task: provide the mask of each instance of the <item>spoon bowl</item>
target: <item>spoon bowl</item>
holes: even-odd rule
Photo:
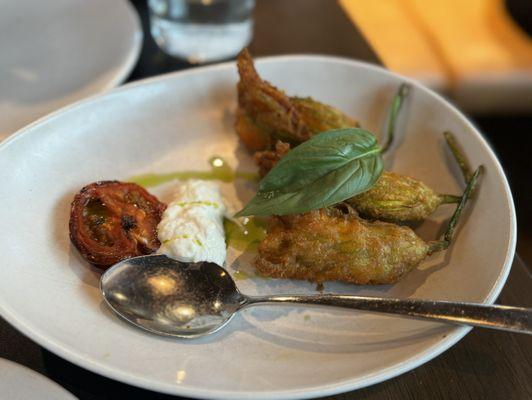
[[[183,338],[194,338],[215,332],[227,324],[235,313],[242,308],[267,303],[330,306],[400,315],[462,325],[467,325],[532,334],[532,309],[495,305],[410,299],[398,299],[335,294],[299,295],[249,296],[240,293],[229,273],[223,268],[211,262],[186,263],[174,260],[162,255],[147,255],[124,260],[107,270],[101,277],[100,288],[107,304],[120,316],[138,327],[157,334]]]
[[[162,335],[191,338],[215,332],[227,324],[244,300],[231,277],[224,269],[216,264],[207,262],[193,263],[183,263],[169,258],[163,255],[149,255],[123,260],[106,271],[101,277],[100,286],[105,301],[117,314],[140,328]]]

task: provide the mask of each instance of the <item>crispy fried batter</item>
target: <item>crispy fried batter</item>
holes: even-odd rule
[[[358,122],[335,108],[326,104],[317,101],[309,97],[304,98],[296,97],[290,97],[290,101],[294,104],[304,122],[310,131],[312,135],[330,130],[337,129],[357,127],[359,126]]]
[[[327,130],[359,126],[357,122],[333,107],[316,101],[310,98],[288,97],[284,92],[265,81],[261,79],[254,67],[253,60],[245,48],[240,54],[237,61],[240,78],[238,85],[238,106],[235,125],[235,130],[249,150],[270,150],[278,139],[293,145],[297,145],[308,139],[313,135]]]
[[[430,188],[420,181],[407,176],[401,175],[393,172],[385,171],[381,176],[374,186],[367,191],[347,200],[347,202],[363,215],[371,218],[392,221],[420,221],[426,218],[435,211],[438,206],[442,204],[442,196],[438,195]]]
[[[242,108],[239,107],[236,112],[235,126],[235,130],[246,147],[252,151],[257,151],[271,148],[272,137],[264,130],[258,127]]]
[[[261,178],[265,176],[273,167],[290,149],[290,144],[280,141],[276,142],[274,150],[269,150],[259,151],[254,154],[254,162],[258,165],[259,169],[259,174]]]
[[[260,78],[254,67],[253,61],[248,51],[245,49],[239,54],[237,62],[240,79],[237,87],[238,95],[238,104],[237,121],[235,127],[237,132],[247,147],[253,150],[262,150],[270,148],[276,138],[294,144],[298,144],[310,138],[310,132],[302,120],[299,113],[288,97],[280,90]]]
[[[409,228],[383,222],[369,222],[358,217],[355,212],[345,213],[336,208],[313,211],[305,214],[271,218],[267,236],[259,246],[259,256],[256,262],[256,267],[261,274],[269,277],[307,280],[320,283],[326,281],[336,280],[358,284],[388,284],[396,282],[417,265],[428,255],[429,246]]]

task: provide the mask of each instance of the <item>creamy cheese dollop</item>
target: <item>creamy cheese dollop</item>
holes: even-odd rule
[[[189,262],[209,261],[222,266],[226,258],[226,248],[223,221],[226,210],[220,191],[219,185],[211,181],[189,180],[179,184],[173,199],[168,205],[157,228],[158,235],[161,245],[158,252],[180,261]]]

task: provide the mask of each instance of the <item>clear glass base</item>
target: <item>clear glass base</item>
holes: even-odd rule
[[[151,34],[161,49],[170,55],[187,60],[192,63],[202,63],[224,59],[235,55],[251,41],[253,24],[251,19],[240,22],[217,24],[178,22],[151,15]]]

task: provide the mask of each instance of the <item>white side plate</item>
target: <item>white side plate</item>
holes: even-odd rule
[[[40,374],[26,367],[5,359],[0,359],[0,383],[1,393],[0,397],[3,399],[16,400],[35,400],[39,399],[56,400],[75,400],[75,397],[56,383],[52,381]]]
[[[137,60],[142,45],[142,29],[136,12],[127,0],[46,0],[4,0],[1,5],[0,20],[0,140],[38,118],[65,105],[116,86],[128,76]]]

